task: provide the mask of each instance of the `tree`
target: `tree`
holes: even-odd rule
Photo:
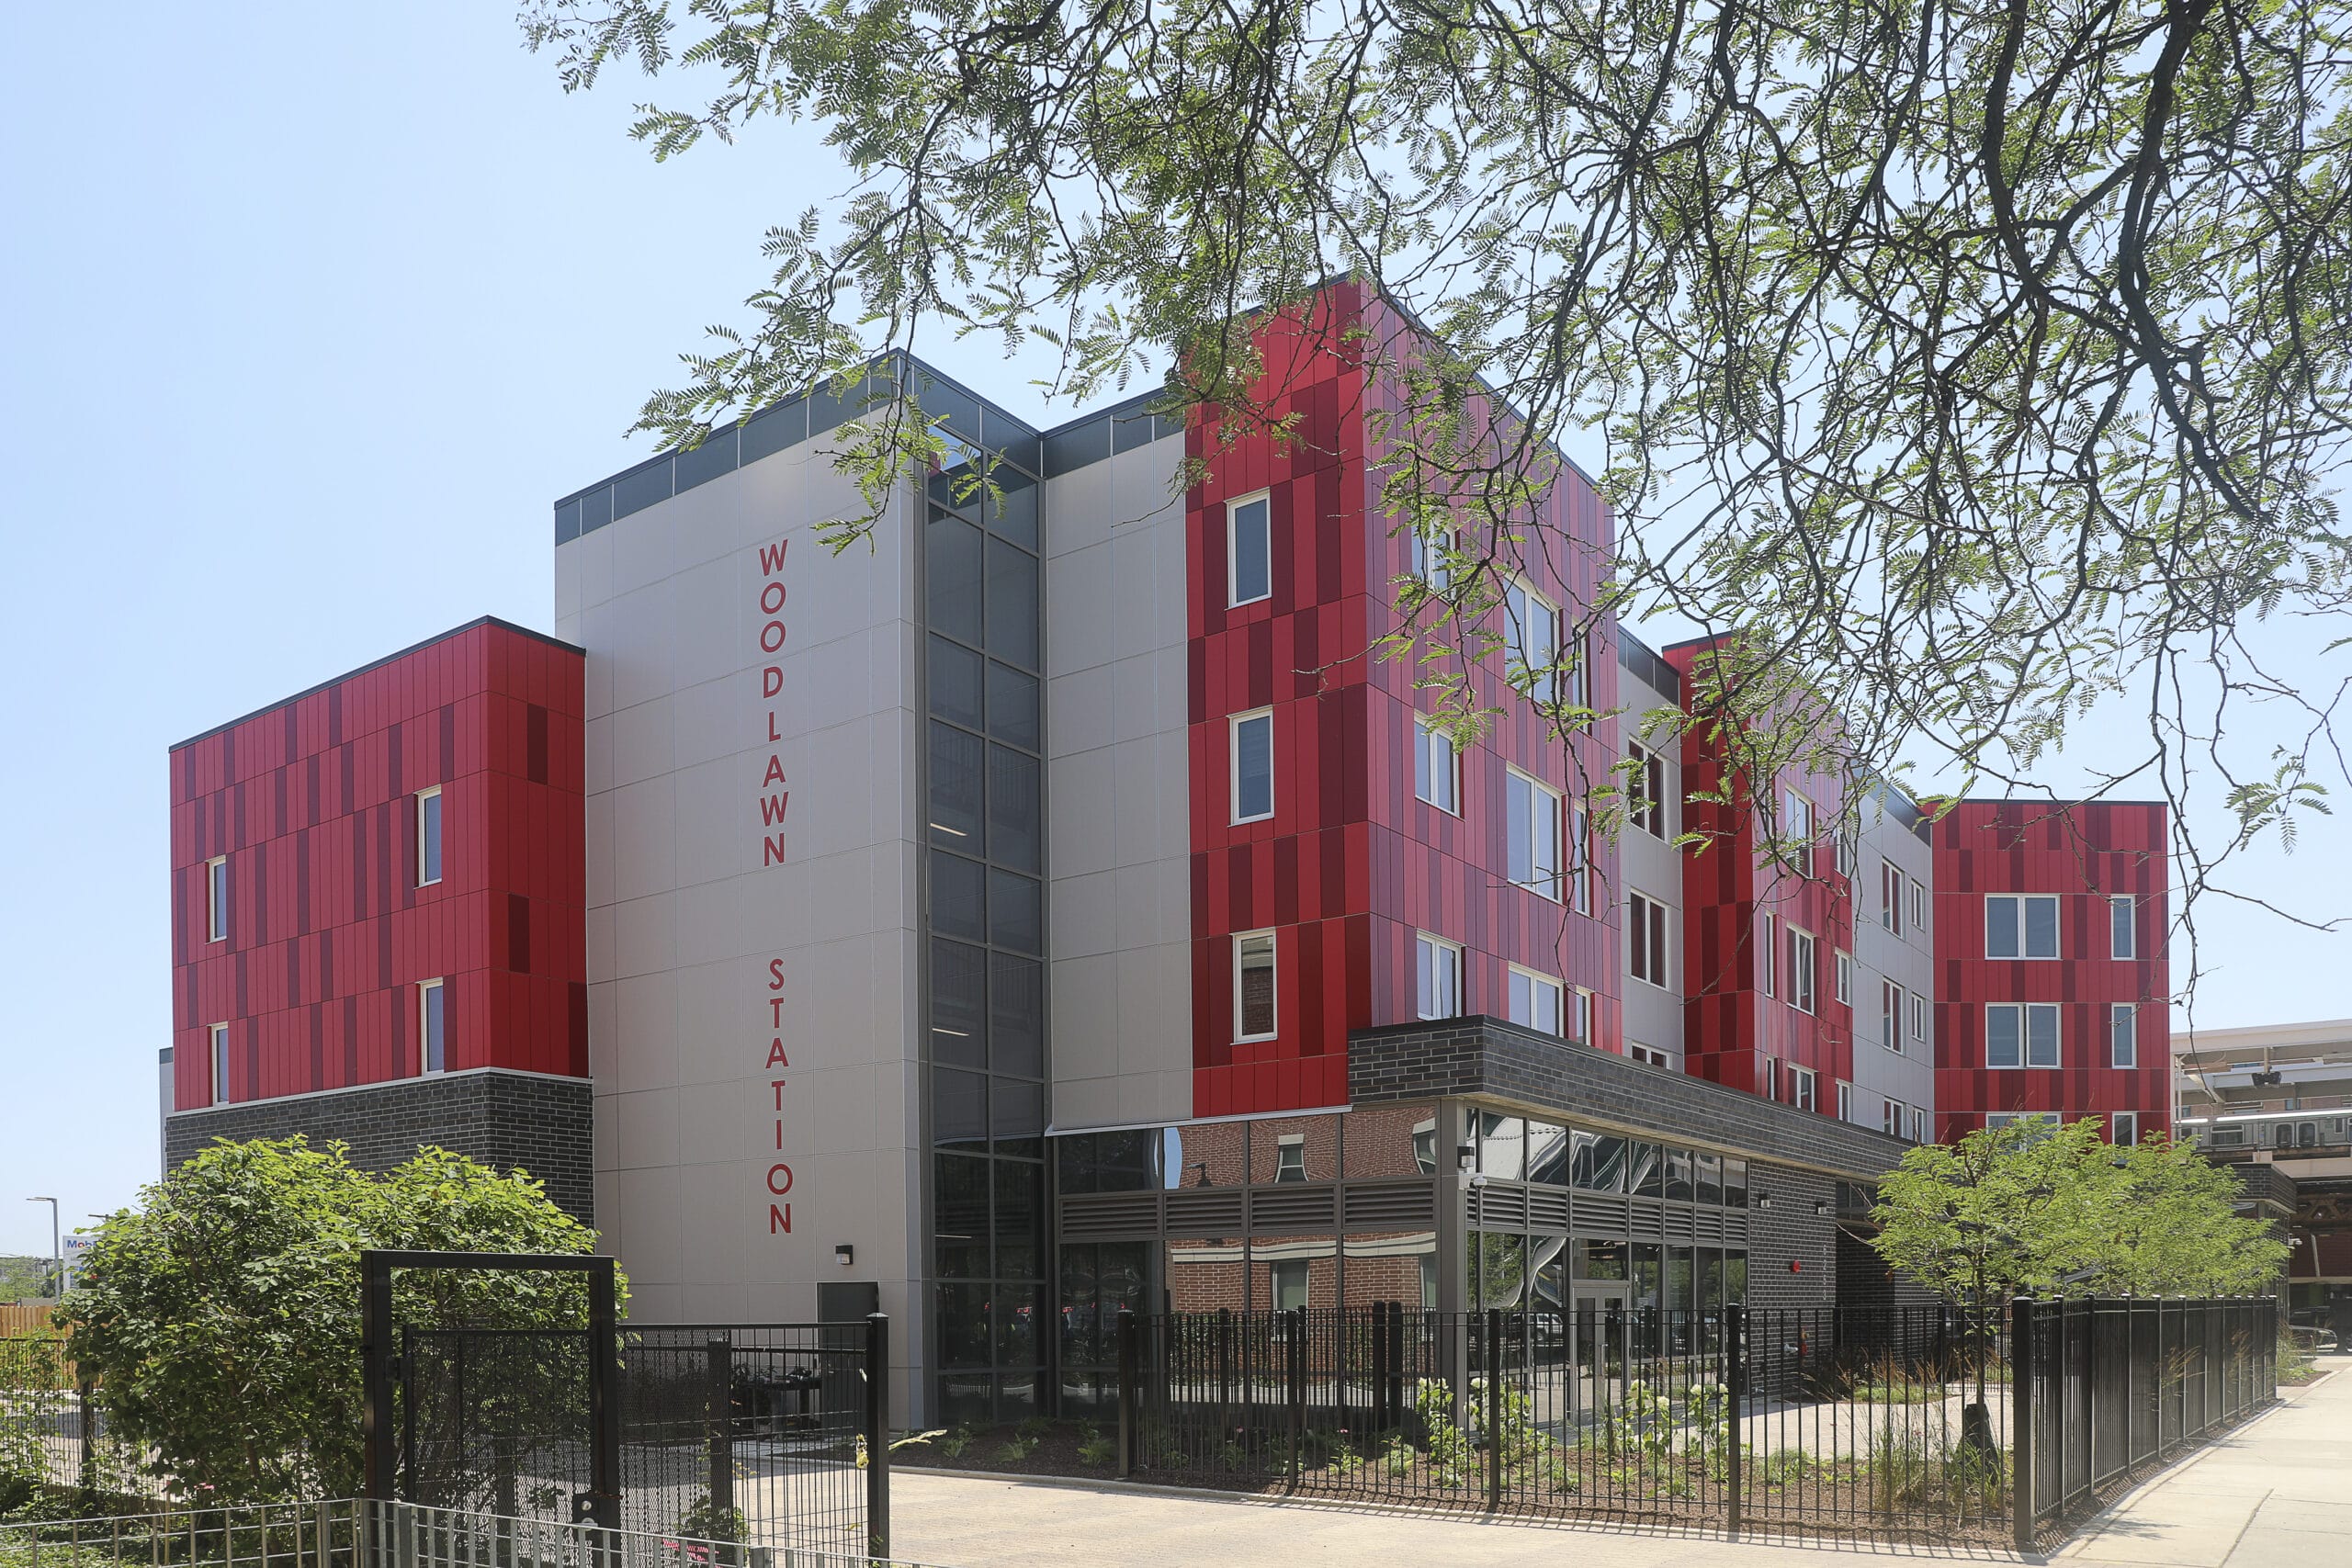
[[[2118,1164],[2109,1163],[2109,1195],[2102,1206],[2104,1248],[2091,1288],[2101,1294],[2222,1296],[2256,1294],[2276,1288],[2282,1279],[2289,1247],[2267,1223],[2237,1213],[2238,1185],[2232,1172],[2203,1157],[2195,1142],[2154,1135],[2142,1141]]]
[[[0,1257],[0,1303],[24,1303],[45,1299],[49,1296],[55,1266],[52,1259],[20,1256]]]
[[[220,1503],[356,1495],[362,1484],[359,1251],[375,1247],[548,1254],[592,1252],[595,1234],[555,1206],[525,1173],[500,1174],[450,1152],[430,1147],[380,1178],[353,1167],[340,1143],[316,1150],[300,1138],[215,1144],[144,1190],[141,1207],[113,1215],[99,1233],[77,1291],[58,1314],[78,1368],[98,1381],[97,1397],[119,1435],[154,1448],[158,1468],[186,1495]],[[416,1327],[581,1327],[587,1319],[582,1276],[522,1273],[406,1271],[395,1276],[395,1318]]]
[[[848,170],[845,197],[769,231],[769,279],[638,423],[671,445],[938,331],[1046,345],[1048,394],[1075,400],[1163,370],[1169,406],[1213,410],[1217,437],[1283,426],[1285,389],[1252,354],[1250,331],[1346,272],[1430,330],[1414,346],[1351,341],[1401,392],[1383,416],[1380,502],[1392,525],[1464,556],[1445,590],[1415,604],[1413,638],[1464,728],[1480,722],[1463,652],[1500,640],[1498,591],[1567,443],[1586,443],[1619,524],[1610,590],[1577,617],[1670,611],[1728,640],[1710,681],[1747,776],[1766,777],[1809,744],[1792,691],[1839,713],[1860,766],[1888,778],[1919,754],[2015,784],[2098,697],[2129,693],[2149,743],[2109,768],[2185,806],[2192,771],[2222,790],[2237,833],[2200,843],[2173,812],[2190,897],[2253,836],[2319,809],[2341,672],[2301,657],[2275,668],[2245,635],[2262,617],[2340,615],[2352,593],[2352,550],[2330,479],[2352,435],[2352,192],[2344,13],[2326,0],[2141,0],[2120,6],[1944,6],[1928,0],[1566,0],[1311,7],[1295,0],[944,0],[923,7],[856,0],[783,6],[658,0],[524,0],[527,42],[555,54],[566,90],[588,89],[616,62],[705,78],[699,103],[645,107],[634,134],[663,160],[772,117],[816,119]],[[839,437],[876,508],[891,475],[941,450],[919,412],[897,400]],[[2250,757],[2223,747],[2232,704],[2256,697],[2279,714]],[[1559,700],[1547,708],[1564,733],[1596,717]]]

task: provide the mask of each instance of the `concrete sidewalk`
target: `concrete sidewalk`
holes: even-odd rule
[[[2052,1557],[2059,1563],[2151,1565],[2154,1568],[2352,1568],[2352,1355],[2321,1357],[2335,1374],[2306,1389],[2287,1391],[2290,1402],[2145,1483],[2105,1513]]]
[[[894,1556],[954,1568],[1371,1568],[1392,1562],[1487,1568],[1556,1568],[1565,1556],[1585,1568],[1812,1568],[1869,1557],[1956,1558],[2016,1562],[2010,1553],[1871,1540],[1726,1539],[1718,1532],[1442,1516],[1111,1484],[955,1476],[906,1467],[892,1475]],[[2057,1553],[2052,1562],[2182,1568],[2352,1568],[2352,1357],[2332,1357],[2338,1374],[2135,1491]]]

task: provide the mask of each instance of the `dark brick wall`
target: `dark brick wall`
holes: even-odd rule
[[[1895,1274],[1864,1235],[1841,1227],[1837,1238],[1838,1303],[1840,1307],[1898,1308],[1912,1309],[1936,1306],[1941,1298],[1906,1277]]]
[[[1786,1159],[1871,1181],[1897,1164],[1908,1145],[1877,1132],[1559,1039],[1491,1017],[1472,1017],[1356,1032],[1348,1038],[1351,1100],[1358,1105],[1440,1096],[1487,1096],[1547,1109],[1564,1120],[1595,1119],[1668,1138],[1689,1139],[1757,1157]],[[1818,1177],[1822,1196],[1834,1196],[1830,1178]],[[1818,1221],[1826,1257],[1830,1220]],[[1804,1217],[1814,1224],[1808,1195]]]
[[[166,1168],[175,1167],[218,1138],[234,1141],[306,1134],[314,1145],[338,1139],[348,1145],[353,1163],[369,1170],[385,1170],[411,1157],[421,1144],[437,1145],[502,1170],[519,1168],[544,1183],[550,1200],[584,1223],[593,1224],[593,1111],[590,1081],[514,1074],[492,1070],[410,1079],[331,1093],[250,1102],[172,1115],[165,1123]]]
[[[1748,1305],[1760,1308],[1826,1307],[1845,1304],[1838,1297],[1838,1227],[1834,1211],[1836,1181],[1826,1176],[1792,1168],[1757,1164],[1750,1170]],[[1815,1214],[1816,1202],[1831,1205],[1827,1213]],[[1771,1198],[1769,1209],[1758,1202],[1761,1194]]]

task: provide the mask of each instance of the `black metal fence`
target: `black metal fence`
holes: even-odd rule
[[[867,1371],[878,1325],[862,1324],[624,1326],[614,1332],[613,1403],[618,1529],[775,1548],[855,1553],[869,1546],[876,1483],[887,1483],[887,1442],[876,1444],[872,1395],[888,1388]],[[400,1500],[505,1517],[572,1520],[594,1515],[585,1502],[596,1489],[595,1340],[593,1330],[403,1330],[395,1393],[400,1451],[393,1491]]]
[[[2278,1304],[2270,1297],[2209,1301],[2159,1300],[2017,1301],[2012,1307],[2012,1335],[2018,1347],[2016,1375],[2024,1414],[2018,1427],[2017,1540],[2030,1550],[2042,1527],[2089,1502],[2098,1488],[2146,1462],[2206,1439],[2270,1402],[2275,1394]]]
[[[1119,1326],[1119,1450],[1122,1473],[1182,1483],[1285,1488],[1306,1495],[1546,1514],[1591,1514],[1720,1524],[1913,1533],[2004,1542],[2012,1535],[2011,1452],[2029,1401],[2013,1397],[2007,1324],[1976,1332],[1946,1309],[1735,1309],[1707,1314],[1632,1310],[1619,1299],[1554,1312],[1447,1314],[1380,1303],[1365,1308],[1121,1316]],[[2177,1429],[2190,1440],[2269,1396],[2268,1368],[2248,1362],[2222,1376],[2239,1400]],[[2086,1396],[2120,1408],[2147,1392],[2145,1382],[2109,1386],[2123,1362],[2102,1359],[2085,1369]],[[2099,1450],[2118,1471],[2144,1458],[2120,1445]]]

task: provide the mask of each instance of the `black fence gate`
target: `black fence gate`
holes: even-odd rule
[[[649,1326],[617,1322],[613,1259],[604,1258],[375,1251],[363,1254],[366,1475],[368,1496],[510,1518],[551,1519],[630,1532],[744,1545],[755,1564],[777,1548],[859,1555],[886,1552],[888,1534],[888,1318],[849,1324]],[[429,1326],[398,1323],[391,1278],[400,1269],[515,1272],[543,1290],[548,1275],[580,1274],[585,1288],[576,1312],[540,1313],[555,1325],[470,1324],[444,1310]]]

